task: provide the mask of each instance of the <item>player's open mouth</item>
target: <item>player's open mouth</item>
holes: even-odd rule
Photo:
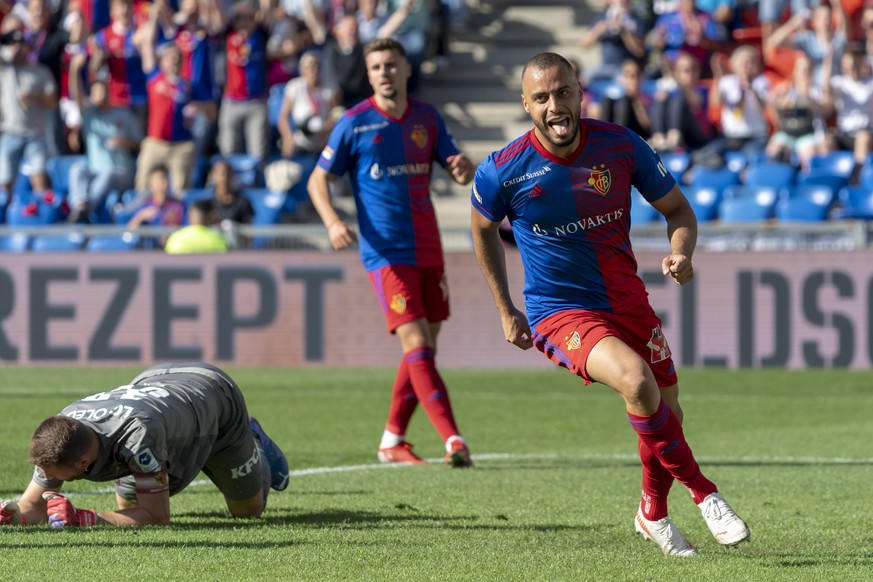
[[[568,134],[570,125],[568,117],[564,117],[553,119],[548,121],[548,125],[558,136],[563,137]]]

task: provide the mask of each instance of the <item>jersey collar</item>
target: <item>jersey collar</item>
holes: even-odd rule
[[[570,165],[580,156],[587,142],[588,133],[586,125],[581,118],[579,121],[580,127],[580,136],[579,143],[575,151],[568,157],[562,157],[554,155],[546,149],[538,139],[534,129],[529,130],[529,140],[538,153],[550,161],[563,165]]]

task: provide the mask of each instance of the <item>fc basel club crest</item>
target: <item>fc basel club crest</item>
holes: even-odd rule
[[[390,303],[390,307],[393,311],[399,315],[402,315],[406,311],[407,305],[406,299],[403,295],[399,294],[395,294],[392,298]]]
[[[600,164],[600,169],[597,169],[596,165],[592,168],[588,183],[593,186],[598,193],[602,196],[605,196],[608,192],[612,182],[611,179],[610,169],[605,169],[605,164]]]
[[[412,131],[410,136],[412,140],[420,149],[424,149],[427,145],[428,137],[427,130],[421,125],[415,125]]]
[[[581,339],[578,331],[574,331],[571,337],[565,338],[568,351],[576,350],[581,348]]]

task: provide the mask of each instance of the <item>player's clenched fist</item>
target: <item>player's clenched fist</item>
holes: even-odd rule
[[[49,522],[52,528],[73,527],[81,527],[92,526],[96,524],[96,513],[91,510],[75,508],[69,500],[64,496],[49,492],[45,492],[42,496],[47,503],[47,514]]]
[[[9,500],[0,502],[0,525],[20,525],[24,523],[24,519],[16,502]]]

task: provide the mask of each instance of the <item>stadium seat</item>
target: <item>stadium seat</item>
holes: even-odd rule
[[[714,220],[718,218],[719,205],[722,199],[722,196],[718,189],[707,186],[689,186],[683,190],[692,207],[699,222],[706,222]]]
[[[780,199],[775,208],[775,216],[779,222],[821,222],[827,220],[829,208],[829,204],[817,203],[814,198],[798,197]]]
[[[736,151],[731,150],[724,152],[725,163],[728,168],[739,175],[741,173],[745,170],[749,163],[749,159],[745,153],[741,151]]]
[[[70,169],[73,164],[80,161],[87,161],[86,155],[68,155],[49,158],[47,162],[47,168],[52,190],[61,197],[66,198],[69,191],[69,179]]]
[[[85,240],[84,234],[79,231],[74,231],[64,234],[42,234],[34,236],[31,242],[30,249],[35,252],[69,252],[81,250],[84,246]]]
[[[185,203],[186,207],[190,207],[195,201],[206,199],[210,199],[214,197],[214,190],[211,188],[192,188],[192,189],[183,190],[181,199]]]
[[[772,218],[773,214],[773,204],[765,200],[764,203],[756,197],[737,197],[733,198],[727,198],[722,201],[719,207],[719,218],[724,223],[736,223],[759,222]]]
[[[0,235],[0,252],[22,252],[27,250],[30,242],[30,238],[28,234],[21,232],[12,233]]]
[[[286,202],[287,194],[284,192],[273,192],[265,188],[245,188],[240,193],[247,198],[252,205],[255,212],[252,223],[254,225],[271,225],[278,224],[282,210]]]
[[[834,191],[828,184],[799,184],[797,185],[782,189],[779,193],[780,199],[797,198],[805,198],[810,200],[816,204],[827,206],[829,208],[836,202],[838,191]]]
[[[139,234],[130,232],[125,232],[118,234],[106,234],[94,235],[89,238],[86,244],[86,250],[93,252],[105,252],[128,251],[138,248],[141,238]]]
[[[740,182],[739,175],[726,167],[715,169],[704,167],[696,166],[690,171],[692,172],[691,185],[696,186],[706,186],[714,188],[720,191],[729,186],[739,184]]]
[[[690,155],[686,152],[668,152],[660,154],[660,157],[666,168],[678,182],[681,182],[682,177],[689,168],[691,163]]]
[[[227,156],[217,155],[211,159],[211,166],[220,161],[224,161],[228,163],[233,171],[236,180],[240,187],[251,188],[259,187],[262,182],[260,176],[261,172],[260,163],[256,157],[245,154],[232,154]]]
[[[829,188],[835,195],[844,187],[849,186],[849,177],[830,173],[825,170],[810,169],[812,170],[798,174],[797,181],[797,185],[822,186]]]
[[[625,92],[624,88],[618,81],[610,79],[596,79],[588,82],[585,89],[592,94],[597,102],[602,101],[607,98],[617,99],[623,96]]]
[[[768,162],[754,162],[750,163],[746,170],[745,184],[751,186],[767,186],[777,189],[783,188],[791,185],[794,183],[797,170],[793,165],[777,162]]]
[[[814,156],[810,159],[809,172],[821,173],[836,176],[840,176],[848,180],[852,173],[855,166],[854,153],[849,151],[842,150],[820,155]]]
[[[865,186],[850,186],[842,189],[839,194],[839,199],[842,205],[842,209],[838,214],[838,218],[873,220],[873,191],[869,188]]]
[[[631,196],[630,221],[631,226],[650,224],[657,222],[662,216],[642,195],[636,188],[632,188]]]

